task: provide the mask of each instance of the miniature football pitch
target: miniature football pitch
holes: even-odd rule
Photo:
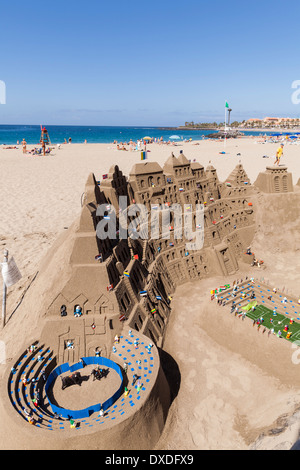
[[[254,311],[250,311],[245,315],[252,320],[258,320],[263,316],[263,321],[260,328],[274,329],[274,334],[278,334],[278,331],[281,331],[281,337],[286,339],[291,342],[300,341],[300,324],[294,321],[290,325],[290,318],[284,315],[279,313],[275,316],[272,310],[262,305],[257,305]],[[290,338],[286,338],[287,333],[291,333]],[[288,330],[284,331],[285,324],[288,326]]]

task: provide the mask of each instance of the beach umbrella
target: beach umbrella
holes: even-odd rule
[[[180,139],[180,136],[176,135],[173,135],[168,138],[170,139]]]
[[[148,136],[144,137],[143,136],[143,140],[152,140],[152,138]]]

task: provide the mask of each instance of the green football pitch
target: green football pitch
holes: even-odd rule
[[[300,341],[300,324],[294,321],[291,325],[290,322],[290,318],[284,315],[278,313],[275,317],[272,310],[262,305],[257,305],[254,311],[249,312],[246,316],[252,320],[257,320],[263,317],[263,322],[261,328],[274,329],[274,333],[276,334],[281,330],[281,336],[289,341],[291,342]],[[288,332],[283,331],[286,324],[288,327]],[[289,332],[292,335],[287,339],[286,336]]]

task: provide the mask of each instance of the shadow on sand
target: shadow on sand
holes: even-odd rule
[[[171,400],[171,404],[176,397],[180,389],[181,377],[180,371],[177,363],[172,356],[162,349],[158,348],[161,363],[165,376],[170,388]]]

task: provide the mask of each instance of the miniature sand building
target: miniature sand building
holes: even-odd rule
[[[280,193],[293,192],[292,174],[288,172],[286,166],[267,166],[265,172],[259,174],[254,184],[257,188],[266,193]]]

